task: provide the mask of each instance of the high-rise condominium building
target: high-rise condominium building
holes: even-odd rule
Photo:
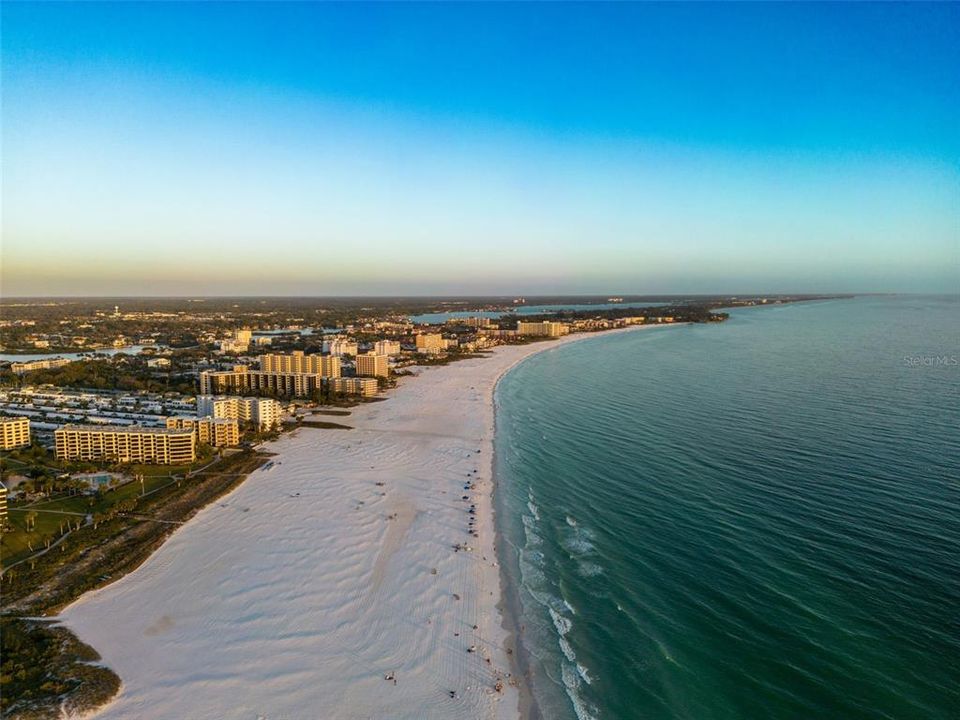
[[[339,377],[341,373],[341,361],[339,357],[334,357],[318,355],[306,355],[301,351],[295,351],[291,354],[265,354],[259,356],[260,371],[269,372],[300,373],[316,374],[326,377]]]
[[[355,366],[357,376],[385,377],[389,376],[388,355],[380,355],[373,353],[356,355]]]
[[[565,325],[559,322],[546,321],[542,322],[530,322],[518,321],[517,326],[517,334],[522,335],[537,336],[558,337],[566,333],[568,329]]]
[[[234,331],[231,338],[220,342],[220,350],[224,353],[239,353],[246,352],[249,348],[252,338],[252,331],[248,329],[239,329]]]
[[[230,447],[239,445],[240,439],[239,421],[234,418],[192,417],[184,417],[178,416],[166,418],[166,427],[173,429],[188,429],[193,430],[196,436],[196,442],[216,447]]]
[[[200,394],[205,395],[242,394],[303,397],[311,396],[321,387],[323,376],[318,373],[268,372],[253,370],[245,366],[235,366],[232,371],[201,372],[199,378]]]
[[[358,354],[358,346],[357,342],[346,338],[336,338],[326,343],[330,354],[336,356],[348,355],[355,356]]]
[[[63,460],[108,460],[118,462],[161,464],[187,464],[196,460],[196,439],[194,430],[131,426],[79,425],[67,425],[55,430],[56,458]]]
[[[267,431],[278,427],[281,422],[282,411],[281,404],[276,400],[268,398],[207,396],[198,396],[197,401],[197,416],[233,419],[253,424],[260,431]]]
[[[446,344],[441,334],[438,333],[417,334],[416,338],[416,347],[418,351],[427,353],[432,352],[438,352],[446,349]]]
[[[399,355],[401,351],[401,346],[399,341],[391,340],[380,340],[375,343],[374,348],[374,353],[378,355],[386,355],[388,356]]]

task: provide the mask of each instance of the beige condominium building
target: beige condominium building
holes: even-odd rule
[[[201,417],[207,417],[232,419],[253,424],[260,431],[272,430],[281,424],[282,409],[281,405],[277,400],[268,398],[209,396],[197,397],[197,415]]]
[[[220,350],[225,353],[227,352],[236,353],[246,352],[249,348],[252,338],[252,331],[248,329],[239,329],[234,331],[231,338],[224,340],[220,342]]]
[[[339,377],[341,373],[341,358],[336,356],[306,355],[301,351],[295,351],[291,354],[265,354],[259,356],[259,362],[260,370],[265,372],[318,374],[324,377]]]
[[[55,430],[56,458],[63,460],[74,461],[105,460],[123,462],[158,464],[188,464],[196,459],[196,438],[193,429],[179,429],[131,426],[67,425]]]
[[[22,374],[33,371],[58,368],[70,364],[72,360],[61,358],[51,358],[53,359],[36,360],[24,362],[13,362],[11,365],[12,372],[16,374]]]
[[[200,395],[248,394],[305,397],[311,396],[321,387],[324,376],[318,373],[257,371],[241,365],[230,371],[204,371],[199,374]]]
[[[367,397],[375,396],[378,391],[378,383],[375,378],[367,377],[356,377],[354,378],[333,378],[326,380],[330,385],[330,390],[335,393],[352,394]]]
[[[240,441],[239,421],[234,418],[192,417],[178,417],[167,417],[166,427],[173,429],[188,429],[193,430],[196,436],[196,442],[216,447],[230,447],[239,445]]]
[[[387,355],[380,355],[372,353],[357,355],[355,361],[356,374],[359,376],[384,377],[389,377],[389,364]]]
[[[358,346],[357,342],[346,338],[335,338],[325,343],[331,356],[349,355],[354,356],[358,354]]]
[[[0,481],[0,526],[4,525],[7,515],[7,487]]]
[[[538,322],[530,322],[518,321],[517,326],[517,334],[522,335],[537,336],[558,337],[566,333],[568,329],[563,323],[550,321]]]
[[[401,353],[401,345],[399,341],[393,340],[388,340],[384,339],[376,342],[374,346],[374,353],[378,355],[385,355],[389,356],[398,355]]]
[[[26,417],[18,417],[12,418],[4,417],[0,419],[0,449],[5,450],[11,450],[20,447],[29,446],[31,442],[30,427],[30,420]]]
[[[429,333],[425,334],[417,334],[415,340],[417,350],[424,353],[439,352],[446,349],[446,344],[441,334],[437,333]]]

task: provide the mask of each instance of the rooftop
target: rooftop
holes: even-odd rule
[[[89,424],[67,424],[57,430],[104,432],[139,434],[145,433],[152,434],[179,435],[191,435],[192,431],[188,429],[174,429],[162,427],[151,427],[132,425],[128,426]]]

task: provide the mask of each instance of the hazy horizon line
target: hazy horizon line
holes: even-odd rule
[[[960,295],[960,290],[953,292],[887,291],[862,291],[858,292],[842,291],[745,291],[734,292],[662,293],[635,294],[625,293],[557,293],[463,294],[331,294],[321,295],[299,294],[243,294],[125,295],[0,295],[0,303],[10,300],[160,300],[272,299],[437,299],[441,300],[458,299],[500,299],[577,298],[584,299],[631,298],[637,301],[659,298],[696,298],[772,296],[845,297],[870,296],[943,296]]]

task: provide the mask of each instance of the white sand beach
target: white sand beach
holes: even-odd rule
[[[197,719],[312,720],[327,718],[518,718],[520,693],[511,682],[510,642],[497,606],[501,599],[492,516],[493,389],[498,378],[520,359],[584,336],[498,349],[490,356],[422,370],[419,377],[403,379],[386,401],[358,407],[347,417],[314,416],[350,424],[351,430],[300,428],[265,447],[276,455],[272,467],[254,472],[239,488],[196,515],[136,571],[101,590],[89,593],[61,613],[65,624],[96,649],[124,683],[118,698],[93,716],[107,720]],[[468,531],[470,504],[476,504],[476,537]],[[453,551],[458,542],[473,546],[471,551]]]

